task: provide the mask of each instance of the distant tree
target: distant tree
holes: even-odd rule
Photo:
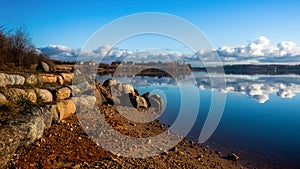
[[[4,65],[5,62],[7,58],[5,57],[7,57],[7,53],[8,41],[5,35],[3,27],[0,27],[0,64],[1,66]]]
[[[13,34],[9,34],[7,38],[8,38],[8,57],[10,62],[15,63],[16,66],[24,66],[28,64],[32,58],[30,58],[37,55],[37,54],[36,50],[32,43],[26,28],[25,26],[18,28]]]

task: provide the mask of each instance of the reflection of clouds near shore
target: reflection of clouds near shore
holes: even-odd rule
[[[226,75],[226,87],[218,87],[214,88],[223,93],[235,93],[244,94],[250,96],[260,103],[264,103],[269,100],[271,94],[275,94],[281,98],[293,98],[298,93],[300,93],[300,76],[294,75],[240,75]],[[160,85],[178,85],[174,79],[166,77],[161,78],[155,77],[143,77],[137,76],[130,82],[135,86]],[[210,90],[210,79],[207,73],[200,72],[192,72],[197,82],[197,85],[200,90]],[[182,81],[189,82],[192,76],[186,76]],[[219,74],[212,74],[211,77],[217,78]],[[187,86],[187,83],[183,84]]]

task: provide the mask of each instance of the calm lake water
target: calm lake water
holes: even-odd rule
[[[226,93],[226,99],[224,111],[220,122],[217,128],[213,134],[204,144],[209,146],[211,149],[219,151],[224,155],[230,152],[234,152],[240,156],[240,162],[250,168],[300,168],[299,160],[300,156],[300,76],[296,75],[226,75],[226,87],[223,87],[211,89],[208,74],[201,72],[193,72],[193,76],[177,77],[177,80],[167,77],[158,78],[156,77],[142,77],[138,76],[133,78],[129,77],[115,78],[119,81],[124,82],[129,82],[142,93],[149,92],[160,94],[166,102],[164,113],[159,116],[159,120],[168,125],[172,125],[176,118],[180,109],[181,95],[179,88],[180,84],[187,87],[185,89],[193,86],[197,88],[200,96],[200,105],[196,121],[192,129],[187,136],[187,138],[197,141],[202,128],[206,119],[211,103],[211,91]],[[110,78],[110,76],[102,76],[97,79],[102,80]],[[178,79],[182,82],[188,83],[178,83]],[[192,77],[196,81],[190,81]],[[191,100],[191,104],[198,104],[193,102]],[[189,116],[188,111],[185,115]]]

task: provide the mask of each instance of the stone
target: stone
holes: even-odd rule
[[[7,85],[7,81],[6,76],[4,73],[0,73],[0,87],[5,87]]]
[[[43,120],[43,125],[44,129],[49,129],[51,127],[52,121],[52,115],[50,111],[45,108],[41,107],[32,107],[34,108],[30,108],[26,110],[23,114],[25,114],[31,116],[37,116],[42,118]]]
[[[69,100],[62,100],[57,103],[57,108],[60,119],[61,120],[74,114],[75,114],[76,110],[76,107],[73,100],[71,99],[67,99]]]
[[[230,153],[227,155],[227,159],[230,160],[235,161],[239,159],[239,157],[234,153]]]
[[[130,93],[134,95],[135,91],[134,93],[134,89],[132,85],[128,84],[124,84],[122,85],[123,93],[129,94]]]
[[[34,75],[29,75],[31,76],[27,77],[25,81],[27,85],[36,85],[38,81],[37,77]]]
[[[0,104],[6,103],[8,101],[5,96],[1,93],[0,94]]]
[[[1,134],[0,141],[0,163],[0,168],[5,168],[5,167],[10,159],[12,159],[12,158],[16,151],[19,146],[20,142],[20,141],[22,137],[18,130],[13,126],[7,126],[9,125],[2,126],[0,123],[0,136]]]
[[[38,81],[40,84],[47,83],[56,83],[57,81],[57,76],[56,76],[53,74],[40,74],[38,77]]]
[[[144,98],[140,96],[135,96],[136,102],[136,108],[148,108],[148,105],[145,99],[146,98]]]
[[[109,87],[109,88],[113,86],[114,85],[116,85],[116,80],[110,79],[108,79],[104,81],[102,86],[106,88]]]
[[[23,95],[27,95],[26,91],[22,89],[14,88],[7,88],[9,89],[3,90],[3,93],[2,93],[7,99],[12,101],[18,99],[21,95],[25,96]]]
[[[28,97],[31,102],[36,103],[37,101],[37,96],[35,90],[31,89],[27,89],[25,90],[26,92]]]
[[[59,89],[56,91],[56,99],[59,100],[63,100],[69,98],[71,94],[71,89],[67,87],[63,87]]]
[[[54,105],[50,105],[49,111],[51,112],[52,120],[52,122],[58,122],[60,120],[59,115],[57,108],[57,105],[53,104]]]
[[[80,89],[75,85],[69,85],[71,86],[67,86],[71,89],[72,93],[72,95],[75,96],[80,94]]]
[[[63,78],[65,82],[70,83],[71,83],[74,77],[74,74],[72,73],[61,73],[61,75]]]
[[[48,72],[50,71],[50,68],[48,64],[44,62],[39,62],[37,68],[35,68],[39,71]]]
[[[16,119],[9,121],[9,125],[11,125],[17,128],[17,129],[20,133],[22,137],[21,136],[20,146],[27,146],[32,143],[36,140],[42,137],[45,127],[43,118],[37,115],[24,115]]]
[[[53,96],[51,92],[46,89],[37,89],[35,90],[38,98],[39,96],[41,100],[39,101],[46,102],[52,102],[53,100]]]
[[[81,93],[82,93],[88,90],[93,89],[93,86],[89,83],[86,81],[84,81],[76,85],[79,89]]]
[[[7,84],[8,85],[23,85],[25,82],[25,78],[23,76],[19,75],[14,75],[6,74]]]
[[[62,86],[64,84],[64,80],[62,76],[58,75],[57,76],[57,82]]]
[[[72,99],[74,102],[76,106],[76,109],[77,113],[84,112],[88,112],[90,110],[94,109],[96,105],[96,101],[97,101],[96,97],[92,96],[82,96],[78,97],[72,97]]]
[[[149,99],[151,106],[152,107],[156,108],[158,111],[162,113],[162,112],[164,108],[164,101],[159,95],[155,94],[153,95],[151,95]]]

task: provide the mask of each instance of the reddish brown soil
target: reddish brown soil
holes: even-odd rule
[[[96,145],[84,131],[79,122],[76,115],[74,115],[57,124],[54,124],[50,129],[45,132],[43,137],[26,148],[19,149],[16,153],[15,158],[9,163],[9,168],[197,168],[243,168],[236,162],[227,160],[222,158],[216,153],[206,148],[187,140],[182,141],[174,148],[162,154],[146,158],[133,158],[117,156]],[[134,137],[145,137],[160,133],[167,129],[165,126],[160,124],[157,120],[150,123],[134,123],[121,116],[112,106],[102,106],[101,111],[105,116],[107,122],[122,134]]]

